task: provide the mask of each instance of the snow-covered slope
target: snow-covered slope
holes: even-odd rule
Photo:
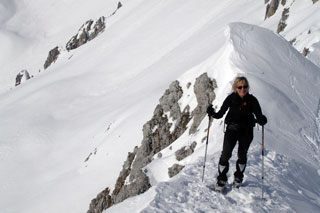
[[[317,119],[319,107],[319,94],[316,90],[320,85],[320,69],[307,60],[286,41],[270,31],[259,27],[242,23],[231,23],[226,30],[226,41],[224,47],[198,67],[188,72],[180,77],[181,81],[192,79],[193,75],[206,71],[213,77],[217,79],[218,85],[218,95],[215,104],[220,106],[226,95],[226,91],[231,91],[231,84],[235,75],[244,75],[248,77],[254,94],[259,99],[265,114],[270,118],[265,130],[265,141],[266,147],[265,166],[264,199],[261,199],[261,131],[255,129],[256,136],[248,154],[249,159],[244,186],[237,190],[228,187],[226,195],[222,195],[211,191],[206,186],[214,184],[222,145],[223,125],[220,120],[214,121],[212,126],[209,147],[209,158],[204,182],[201,181],[204,151],[205,143],[198,148],[193,156],[185,159],[183,163],[188,165],[183,172],[170,180],[165,174],[169,165],[179,162],[175,158],[176,147],[189,144],[193,141],[200,141],[206,135],[205,131],[208,119],[204,120],[199,132],[191,136],[187,133],[175,142],[172,147],[162,151],[162,157],[153,161],[148,167],[148,173],[153,181],[154,187],[144,195],[129,199],[123,203],[110,208],[105,212],[121,212],[128,208],[136,212],[300,212],[304,211],[313,212],[318,212],[320,208],[320,189],[316,186],[320,185],[319,160],[319,140]],[[231,161],[231,175],[235,168],[236,150]],[[217,70],[224,70],[223,75]]]
[[[247,75],[252,85],[252,93],[258,97],[269,122],[266,132],[267,169],[274,184],[278,180],[284,181],[288,178],[294,182],[267,189],[267,197],[279,199],[268,205],[269,211],[277,205],[283,209],[291,207],[297,210],[293,202],[295,198],[303,200],[301,205],[311,205],[310,212],[319,207],[319,201],[315,200],[320,195],[316,188],[312,191],[313,183],[320,183],[316,172],[319,167],[319,122],[316,118],[319,114],[319,68],[304,58],[282,39],[266,30],[245,24],[227,24],[237,21],[263,26],[275,31],[278,20],[277,16],[264,20],[265,6],[264,1],[213,1],[209,0],[187,1],[130,0],[122,1],[124,6],[113,16],[107,19],[105,31],[95,39],[73,51],[63,51],[56,62],[45,71],[38,72],[42,67],[50,49],[57,45],[63,48],[67,42],[87,19],[96,19],[103,15],[107,17],[116,9],[118,1],[66,1],[48,0],[8,1],[0,1],[0,45],[2,50],[0,54],[1,73],[0,84],[0,208],[2,212],[86,212],[92,199],[107,186],[113,187],[128,152],[142,141],[142,125],[150,118],[159,98],[172,81],[178,79],[185,84],[204,72],[217,79],[218,87],[214,104],[219,106],[230,90],[230,85],[234,77],[240,73]],[[171,182],[159,183],[168,180],[167,173],[152,172],[155,186],[148,192],[157,196],[145,211],[166,210],[156,204],[170,206],[161,194],[183,204],[175,210],[189,207],[183,205],[184,196],[191,192],[216,197],[203,189],[204,185],[196,182],[200,177],[204,147],[203,143],[191,157],[186,159],[187,168]],[[206,179],[213,183],[223,133],[221,123],[215,120],[212,128]],[[237,195],[241,198],[249,190],[258,197],[259,167],[257,148],[251,147],[253,166],[248,168],[248,188]],[[319,3],[308,5],[303,9],[310,12],[310,19],[297,18],[297,23],[304,22],[303,27],[313,24],[319,19],[314,11],[319,8]],[[23,68],[36,77],[13,89],[15,77]],[[151,171],[161,167],[167,158],[171,164],[173,158],[171,151],[165,150],[163,161],[155,161],[149,166]],[[167,191],[175,183],[184,185],[184,177],[190,177],[191,186],[184,189],[178,185],[175,189],[182,191],[181,196]],[[191,143],[193,138],[184,134],[175,144],[179,145]],[[201,125],[198,137],[202,138],[207,124],[205,119]],[[194,203],[194,210],[199,209],[196,196],[185,203]],[[302,27],[292,23],[285,33],[293,29],[299,31]],[[211,208],[211,201],[200,202],[204,209]],[[292,201],[279,198],[290,193]],[[306,172],[310,172],[310,179],[304,180]],[[145,208],[140,201],[137,210]],[[145,200],[145,195],[134,199]],[[249,208],[256,204],[246,203]],[[315,25],[314,33],[320,29]],[[150,202],[155,196],[148,196]],[[304,199],[305,194],[311,201]],[[126,208],[125,203],[119,207]]]
[[[80,1],[74,0],[66,1],[62,0],[58,1],[52,0],[39,1],[35,0],[26,1],[14,0],[2,0],[0,3],[0,42],[1,49],[0,58],[1,69],[0,88],[0,93],[5,92],[14,87],[14,83],[15,77],[21,70],[26,69],[34,76],[38,74],[43,69],[43,65],[50,49],[56,46],[65,46],[66,42],[74,35],[83,23],[90,19],[96,19],[102,16],[109,16],[117,7],[118,0],[110,0],[106,1],[102,0],[86,1],[82,0]],[[126,4],[127,0],[122,1]]]

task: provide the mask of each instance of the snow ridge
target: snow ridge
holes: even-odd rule
[[[157,194],[148,207],[141,211],[145,213],[158,212],[236,212],[241,212],[245,213],[252,212],[300,212],[304,210],[306,206],[309,206],[311,212],[317,212],[320,206],[317,196],[320,196],[319,191],[313,188],[306,189],[301,186],[306,185],[301,181],[301,177],[293,172],[302,170],[312,176],[316,175],[313,169],[290,159],[273,151],[266,150],[265,163],[266,173],[264,189],[265,190],[264,199],[261,199],[261,156],[258,144],[250,148],[248,170],[243,186],[239,189],[232,189],[228,186],[226,195],[213,192],[207,186],[215,183],[216,172],[219,155],[215,154],[208,159],[207,170],[204,183],[201,182],[202,167],[203,159],[201,159],[195,164],[186,168],[179,177],[175,178],[168,182],[164,182],[159,184],[156,189]],[[315,182],[315,179],[310,178],[308,183],[319,185],[319,180]],[[236,159],[232,158],[230,163],[235,166]],[[293,174],[295,175],[288,180],[287,179]]]
[[[136,208],[136,212],[150,213],[155,212],[161,213],[172,212],[241,212],[246,213],[250,212],[254,213],[259,212],[300,212],[308,208],[308,212],[318,212],[320,204],[317,198],[320,194],[318,189],[309,185],[317,186],[320,182],[319,179],[313,178],[317,176],[316,172],[309,166],[300,163],[283,155],[278,154],[274,151],[266,150],[265,163],[265,167],[264,198],[261,197],[261,149],[260,144],[256,144],[250,147],[247,171],[243,186],[238,189],[232,189],[229,184],[226,194],[221,194],[212,191],[207,187],[215,183],[215,178],[217,174],[217,163],[220,156],[218,152],[212,155],[207,159],[205,181],[201,182],[203,159],[201,158],[194,164],[188,166],[177,176],[168,181],[159,183],[153,190],[154,192],[133,198],[106,211],[109,213],[117,212],[124,210],[125,206],[130,206]],[[154,197],[148,206],[141,210],[141,205],[138,208],[133,205],[141,200],[146,200],[151,193]],[[231,157],[230,165],[235,165],[236,157]],[[231,185],[232,178],[228,181]],[[236,168],[229,168],[233,171]],[[236,152],[232,155],[236,156]]]
[[[144,123],[149,120],[159,99],[170,82],[178,80],[185,93],[179,101],[181,109],[189,105],[191,110],[197,106],[192,86],[196,78],[204,73],[217,81],[216,98],[213,105],[219,107],[224,99],[231,91],[231,83],[236,75],[246,75],[250,81],[252,94],[256,96],[269,120],[265,130],[266,138],[266,197],[274,201],[265,208],[272,210],[278,205],[280,210],[299,211],[294,202],[300,202],[307,212],[312,212],[319,207],[319,190],[312,184],[317,184],[320,176],[319,155],[319,34],[319,2],[288,0],[285,6],[280,5],[275,15],[263,21],[266,4],[258,0],[238,1],[234,0],[224,1],[198,0],[170,1],[148,0],[123,0],[124,6],[106,24],[107,30],[92,41],[69,53],[65,51],[48,72],[38,72],[51,48],[58,44],[65,44],[85,21],[113,13],[118,0],[96,0],[90,1],[68,0],[25,1],[13,0],[2,0],[0,4],[0,45],[2,49],[0,56],[1,71],[0,88],[0,203],[1,212],[9,213],[24,212],[86,212],[91,199],[107,186],[111,186],[115,183],[126,155],[141,143],[143,135],[141,130]],[[148,167],[153,186],[145,194],[133,198],[114,207],[116,212],[139,212],[146,208],[156,209],[152,203],[158,193],[168,189],[156,187],[179,182],[184,176],[194,181],[200,181],[196,176],[202,166],[208,120],[206,116],[196,132],[190,135],[184,134],[167,149],[161,151],[162,158],[154,160]],[[251,202],[260,196],[259,187],[260,178],[259,151],[260,132],[255,132],[256,137],[251,150],[253,161],[247,171],[248,191],[243,191],[231,205],[237,202],[233,207],[243,210],[242,206],[264,212],[263,208]],[[208,167],[205,180],[209,183],[214,183],[217,162],[223,139],[223,119],[213,121],[210,133]],[[168,175],[168,166],[177,163],[175,151],[183,147],[189,147],[196,140],[197,144],[193,154],[178,162],[187,166],[181,174],[171,180]],[[290,15],[286,21],[287,26],[280,34],[301,52],[306,46],[310,51],[306,59],[280,36],[256,25],[276,30],[283,8],[290,5]],[[205,186],[192,181],[190,189],[182,192],[190,196],[183,205],[189,205],[196,209],[210,209],[195,206],[207,204],[189,203],[194,200],[190,195],[202,193],[200,189],[206,190]],[[17,73],[25,68],[37,77],[10,91]],[[277,185],[274,195],[268,186],[281,180],[286,182]],[[157,205],[165,207],[164,198],[157,198]],[[240,21],[251,24],[233,23],[223,32],[229,22]],[[292,201],[281,198],[287,195]],[[185,173],[191,170],[197,174]],[[219,206],[219,198],[214,205]],[[280,175],[278,179],[271,175]],[[252,190],[253,198],[249,197]]]
[[[166,166],[174,162],[174,152],[169,149],[162,151],[163,157],[152,162],[148,167],[152,174],[153,186],[146,194],[131,198],[111,208],[107,212],[119,212],[129,205],[134,211],[147,213],[152,212],[301,212],[307,208],[309,212],[318,212],[320,205],[319,197],[320,191],[317,187],[320,183],[318,166],[319,158],[319,151],[310,140],[317,137],[318,128],[314,124],[319,113],[319,94],[316,94],[316,90],[319,86],[320,69],[303,57],[284,39],[267,29],[252,25],[241,23],[231,23],[226,30],[226,43],[221,51],[204,62],[180,77],[181,80],[213,67],[216,69],[208,73],[215,77],[218,85],[217,92],[217,98],[213,103],[219,106],[224,98],[226,91],[231,91],[231,83],[235,75],[244,75],[248,77],[253,93],[259,100],[263,110],[269,120],[265,133],[265,169],[264,199],[261,198],[261,131],[255,129],[255,138],[248,154],[248,165],[245,177],[244,186],[238,190],[234,190],[228,187],[227,194],[223,195],[210,191],[207,186],[215,183],[217,174],[217,164],[222,146],[223,126],[220,120],[214,120],[212,127],[208,152],[210,154],[207,163],[204,183],[201,182],[204,150],[205,144],[196,147],[194,154],[183,160],[187,165],[181,173],[171,179],[164,178],[162,174],[166,171]],[[177,144],[187,144],[196,138],[204,138],[207,120],[203,119],[197,134],[190,136],[183,135],[173,143],[173,147]],[[235,165],[237,147],[229,164],[231,165],[229,183],[233,180],[232,175]],[[150,204],[133,205],[142,200]],[[221,70],[218,74],[216,70]],[[306,85],[302,89],[301,85]]]

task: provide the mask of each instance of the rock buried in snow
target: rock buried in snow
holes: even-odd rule
[[[31,78],[31,77],[27,70],[23,70],[21,71],[20,71],[16,77],[15,87],[16,86],[18,86],[19,85],[23,82]]]
[[[173,166],[168,169],[168,174],[170,178],[178,174],[185,166],[177,164],[174,164]]]

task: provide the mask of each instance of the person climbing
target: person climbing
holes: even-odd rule
[[[226,184],[228,179],[227,175],[229,168],[229,159],[231,158],[233,150],[238,140],[238,158],[236,162],[236,170],[234,174],[234,179],[233,186],[239,187],[242,183],[247,162],[247,153],[254,136],[253,135],[253,128],[256,122],[262,126],[263,126],[267,123],[267,119],[265,115],[262,114],[261,108],[257,98],[250,94],[249,93],[249,83],[246,77],[236,77],[232,86],[233,92],[227,96],[218,112],[213,109],[212,105],[208,105],[207,111],[208,115],[216,119],[221,119],[228,109],[229,109],[225,119],[226,129],[224,136],[223,147],[218,166],[218,174],[216,187],[223,189]]]

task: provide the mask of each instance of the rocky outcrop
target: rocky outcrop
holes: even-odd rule
[[[137,147],[134,153],[129,153],[127,159],[124,164],[123,169],[120,173],[119,177],[118,178],[114,189],[112,195],[112,200],[113,204],[119,203],[129,197],[135,196],[140,194],[148,190],[151,186],[149,182],[149,178],[142,172],[141,168],[137,168],[132,165],[133,161],[136,156],[137,151]],[[133,179],[132,180],[133,174],[135,179]]]
[[[121,2],[118,2],[117,9],[110,15],[114,15],[117,11],[118,10],[123,6]]]
[[[266,10],[265,19],[266,19],[274,15],[276,12],[278,8],[279,4],[279,0],[273,0],[267,5]]]
[[[32,76],[30,76],[29,72],[27,70],[23,70],[21,71],[17,74],[16,79],[15,86],[17,86],[21,84],[23,82],[30,79]]]
[[[105,22],[106,18],[103,16],[98,19],[99,20],[93,21],[94,20],[89,20],[84,24],[79,29],[77,34],[72,37],[67,43],[65,48],[69,51],[77,48],[91,40],[97,37],[100,33],[104,31],[105,27]],[[122,6],[122,2],[118,2],[117,8],[110,16],[114,15]]]
[[[174,164],[172,167],[168,168],[168,174],[170,178],[171,178],[179,173],[185,166],[177,164]]]
[[[319,1],[317,0],[311,0],[313,1],[313,5],[314,4]]]
[[[143,126],[143,137],[140,147],[135,147],[134,151],[129,153],[127,158],[120,173],[111,196],[111,205],[121,202],[127,198],[143,193],[148,190],[151,186],[149,179],[144,168],[153,160],[154,156],[159,156],[160,151],[169,146],[184,133],[186,132],[189,122],[193,121],[190,129],[189,134],[195,134],[199,125],[206,114],[206,109],[209,103],[211,103],[215,97],[214,90],[216,87],[216,82],[210,79],[205,72],[195,80],[194,89],[194,94],[198,102],[197,107],[190,113],[190,106],[186,105],[183,110],[180,108],[179,101],[183,96],[184,93],[179,81],[172,82],[159,101],[159,103],[155,108],[152,118]],[[105,197],[97,198],[91,201],[89,213],[102,211],[101,206],[95,205],[102,202],[99,200],[109,201],[110,198]],[[196,146],[196,141],[190,147],[186,147],[177,152],[180,160],[192,154]],[[179,173],[184,166],[177,164],[168,169],[170,178]],[[192,85],[189,82],[187,89]]]
[[[286,21],[288,19],[289,15],[289,8],[284,8],[283,12],[282,13],[282,17],[279,22],[277,30],[277,34],[278,33],[282,32],[285,28],[287,26]]]
[[[75,49],[92,40],[98,36],[98,35],[104,31],[105,27],[105,17],[101,16],[98,20],[94,21],[93,20],[89,20],[84,24],[79,29],[77,34],[72,37],[67,43],[66,46],[66,50],[69,51]],[[44,65],[44,69],[47,69],[50,65],[56,61],[61,51],[58,47],[56,47],[51,50],[50,51],[48,56]],[[117,8],[110,16],[114,15],[122,6],[122,2],[118,2]]]
[[[174,81],[165,92],[165,94],[160,98],[159,103],[156,107],[152,119],[143,126],[143,139],[140,147],[135,149],[136,155],[131,168],[130,175],[128,175],[128,183],[120,188],[117,185],[112,197],[115,204],[127,198],[144,192],[151,187],[149,180],[145,173],[141,169],[151,162],[154,155],[171,144],[173,142],[186,130],[186,125],[191,119],[188,106],[182,113],[178,104],[178,100],[182,97],[183,92],[178,81]],[[172,131],[170,130],[173,124],[169,122],[169,116],[176,121],[176,126]]]
[[[100,33],[105,29],[105,17],[103,16],[96,21],[90,20],[83,24],[78,31],[78,33],[71,38],[67,43],[66,45],[66,49],[69,51],[77,48],[91,40],[95,38]]]
[[[60,51],[57,45],[56,47],[49,51],[49,52],[48,56],[44,65],[44,69],[47,69],[50,65],[56,61],[60,53]]]
[[[69,51],[75,49],[93,39],[97,37],[100,33],[104,31],[105,27],[105,17],[103,16],[96,21],[90,20],[83,24],[76,35],[71,38],[67,43],[65,48]],[[57,46],[56,47],[50,50],[48,54],[48,56],[43,66],[45,70],[46,69],[53,63],[57,60],[62,50]],[[28,72],[21,71],[16,77],[16,81],[15,86],[20,85],[23,80],[27,80],[31,77],[30,76]],[[117,7],[117,8],[110,16],[114,15],[122,6],[122,4],[119,0]]]
[[[218,87],[217,86],[215,80],[211,80],[207,75],[208,74],[204,73],[196,79],[196,81],[194,85],[194,92],[197,99],[198,104],[194,111],[192,112],[193,122],[193,123],[189,131],[189,134],[193,134],[197,131],[198,127],[203,119],[206,115],[206,111],[207,107],[215,98],[214,89]]]
[[[84,24],[79,29],[77,34],[72,37],[67,43],[65,48],[69,51],[77,48],[91,40],[97,37],[100,33],[104,31],[105,27],[105,22],[106,18],[103,16],[98,19],[99,20],[93,21],[94,20],[89,20]],[[117,7],[117,9],[109,16],[113,16],[122,6],[122,4],[119,0]]]
[[[271,1],[266,7],[265,19],[269,18],[275,14],[279,6],[280,2],[280,0],[271,0]],[[277,31],[277,33],[283,32],[287,25],[287,23],[286,22],[289,16],[289,13],[290,7],[283,9],[282,16],[278,24]],[[281,0],[281,5],[284,6],[286,5],[287,1],[285,0]],[[266,1],[264,2],[266,3],[270,2],[268,1],[270,0]]]
[[[185,146],[175,152],[176,158],[179,162],[180,161],[191,155],[194,151],[197,145],[197,142],[194,141],[191,145],[187,147],[188,146]]]
[[[109,194],[111,189],[107,188],[97,195],[97,198],[93,199],[91,202],[90,206],[90,210],[87,211],[87,213],[102,213],[103,210],[109,208],[112,204],[111,196]]]
[[[307,56],[310,52],[309,48],[306,48],[306,46],[303,50],[302,54],[303,56]]]

